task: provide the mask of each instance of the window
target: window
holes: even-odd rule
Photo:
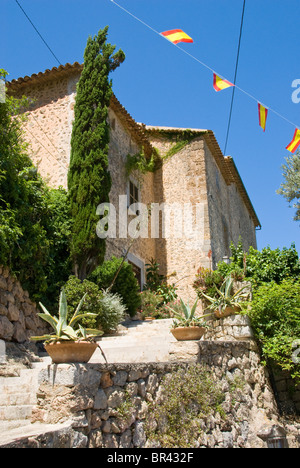
[[[129,210],[128,209],[128,214],[130,215],[139,216],[139,212],[138,210],[130,209],[130,208],[133,204],[140,203],[141,201],[141,195],[139,185],[135,180],[131,178],[129,181],[128,185],[127,194],[127,202]]]
[[[131,181],[129,181],[129,206],[135,203],[139,203],[140,199],[139,194],[139,189],[137,185]]]
[[[137,257],[133,254],[132,253],[128,253],[127,260],[128,263],[132,265],[133,271],[137,279],[140,286],[140,290],[142,291],[145,283],[145,265],[144,261]]]

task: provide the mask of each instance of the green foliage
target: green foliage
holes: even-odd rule
[[[169,302],[175,301],[177,298],[176,288],[175,284],[167,284],[167,278],[159,273],[159,264],[153,259],[151,259],[149,264],[146,265],[146,282],[145,289],[148,289],[162,297],[162,303],[165,304]]]
[[[85,329],[79,323],[76,331],[74,327],[77,323],[85,317],[95,315],[90,313],[82,313],[81,308],[86,296],[83,296],[70,320],[68,322],[68,309],[67,300],[64,288],[63,288],[60,295],[59,306],[59,313],[58,317],[52,316],[44,306],[40,303],[41,308],[43,309],[44,313],[38,314],[40,318],[49,323],[54,330],[55,333],[37,337],[31,337],[31,340],[36,341],[45,341],[48,343],[54,343],[62,341],[89,341],[95,338],[95,336],[99,336],[103,334],[102,331],[91,329]]]
[[[163,319],[174,318],[175,312],[180,314],[181,308],[180,299],[176,299],[176,300],[161,304],[153,316],[157,319]]]
[[[101,299],[101,314],[100,319],[101,327],[105,333],[108,333],[116,330],[121,321],[124,319],[126,308],[122,301],[122,298],[118,294],[105,291],[103,291],[103,295]]]
[[[286,164],[282,166],[284,181],[281,186],[277,193],[284,196],[284,197],[290,204],[294,199],[297,202],[292,205],[296,210],[296,214],[293,220],[300,221],[300,154],[299,150],[296,154],[290,157],[286,158]]]
[[[180,308],[179,312],[177,307],[172,309],[170,306],[170,309],[176,319],[173,322],[173,328],[182,327],[205,327],[206,323],[204,322],[202,317],[200,318],[195,315],[198,303],[198,298],[195,302],[191,308],[188,302],[187,304],[180,298]]]
[[[70,255],[70,239],[72,223],[70,216],[67,192],[61,187],[58,189],[52,189],[48,191],[47,206],[48,204],[48,237],[51,241],[51,245],[48,262],[49,266],[47,270],[47,292],[43,299],[49,305],[55,302],[58,292],[64,285],[70,274],[72,267]]]
[[[293,362],[292,356],[294,351],[293,344],[295,341],[300,339],[300,280],[296,281],[292,279],[284,279],[280,285],[273,282],[262,284],[256,291],[251,305],[250,316],[255,334],[261,344],[262,350],[264,357],[283,369],[290,372],[291,376],[300,384],[300,373],[299,364]]]
[[[258,285],[265,282],[275,281],[278,284],[286,278],[294,278],[296,279],[300,277],[300,263],[298,254],[295,247],[294,242],[290,248],[277,249],[273,250],[269,247],[263,248],[261,252],[250,246],[248,253],[244,252],[241,240],[236,247],[232,243],[231,247],[232,255],[230,265],[218,264],[218,270],[224,273],[227,269],[228,274],[229,273],[238,269],[244,272],[245,279],[250,279],[253,283]]]
[[[118,325],[122,320],[124,316],[125,308],[120,297],[117,294],[109,293],[100,289],[95,283],[87,280],[82,281],[74,276],[71,276],[65,286],[67,301],[68,299],[69,309],[68,315],[69,319],[74,313],[79,299],[85,294],[85,300],[82,306],[82,310],[85,312],[90,312],[94,315],[84,318],[83,319],[81,324],[89,328],[101,328],[104,333],[108,333],[116,329]]]
[[[129,315],[134,316],[141,304],[140,289],[138,282],[134,274],[132,267],[128,262],[124,262],[118,274],[118,271],[122,263],[123,259],[114,257],[110,260],[106,261],[101,265],[95,269],[95,271],[90,275],[89,280],[97,284],[99,288],[104,289],[104,290],[110,288],[114,280],[113,288],[111,288],[111,292],[119,294],[124,304]]]
[[[74,313],[76,309],[78,303],[81,297],[85,296],[85,300],[82,306],[83,312],[89,312],[95,314],[90,317],[83,320],[82,323],[85,326],[91,328],[100,328],[101,325],[100,320],[102,310],[100,301],[103,295],[102,291],[98,287],[97,285],[87,280],[82,281],[74,276],[70,276],[69,280],[65,283],[65,291],[67,299],[69,305],[68,310],[68,316],[69,320]]]
[[[128,154],[126,159],[125,168],[127,177],[131,176],[130,175],[133,171],[137,171],[141,174],[143,175],[149,172],[154,172],[156,165],[156,156],[154,152],[149,160],[148,160],[145,155],[143,151],[140,152],[134,155]]]
[[[214,271],[208,268],[200,267],[198,270],[193,286],[197,292],[199,298],[203,298],[202,294],[204,293],[210,296],[214,296],[217,292],[217,288],[220,288],[224,280],[226,275],[218,270]]]
[[[220,289],[216,288],[215,296],[211,297],[203,293],[204,292],[200,293],[210,304],[208,308],[213,312],[217,311],[222,314],[228,307],[235,309],[242,310],[242,305],[249,297],[249,292],[244,292],[246,287],[246,286],[241,287],[238,291],[234,292],[233,288],[234,280],[230,274],[224,281],[221,286]]]
[[[106,42],[109,27],[105,27],[94,38],[89,37],[84,55],[84,68],[77,86],[77,92],[75,106],[75,117],[72,130],[70,167],[68,177],[68,182],[71,210],[71,214],[74,221],[72,231],[71,253],[75,268],[76,275],[81,279],[87,278],[97,265],[102,263],[105,253],[105,240],[97,237],[96,226],[99,219],[96,214],[96,210],[99,204],[109,201],[109,194],[111,186],[111,179],[108,169],[108,150],[109,138],[108,109],[112,93],[112,84],[109,78],[110,72],[116,69],[126,58],[121,50],[114,54],[115,47]]]
[[[42,300],[49,304],[59,293],[60,287],[69,274],[69,263],[68,232],[70,225],[66,193],[62,190],[52,190],[47,187],[33,165],[28,155],[28,146],[23,141],[22,123],[25,117],[22,113],[27,102],[26,98],[19,100],[7,96],[6,102],[0,105],[0,131],[1,135],[0,148],[0,264],[10,267],[11,271],[16,274],[24,289],[27,289],[34,300]]]
[[[151,405],[146,422],[146,428],[148,439],[159,443],[161,448],[193,448],[202,431],[201,420],[211,415],[219,413],[222,419],[225,417],[224,411],[221,406],[225,398],[225,395],[221,388],[221,382],[216,380],[210,370],[198,365],[192,365],[185,368],[180,368],[164,378],[162,384],[162,391],[160,399]],[[157,428],[153,431],[153,418],[157,423]]]
[[[197,137],[195,135],[191,130],[187,129],[177,134],[174,140],[174,133],[172,132],[164,131],[162,135],[167,139],[170,141],[174,141],[174,143],[165,155],[161,159],[165,160],[172,157],[173,156],[178,153],[194,139]],[[157,150],[156,150],[158,155],[159,155],[159,151]]]
[[[124,395],[125,393],[125,398],[121,405],[114,409],[114,416],[120,421],[125,423],[125,425],[128,419],[130,421],[132,414],[135,410],[135,406],[131,398],[129,393],[125,390]]]
[[[162,297],[152,291],[146,289],[146,290],[142,291],[141,296],[140,294],[141,300],[141,310],[140,310],[143,318],[150,317],[151,317],[155,318],[156,316],[157,309],[158,309],[162,302]]]

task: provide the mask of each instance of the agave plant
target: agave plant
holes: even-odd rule
[[[43,304],[40,303],[40,306],[44,312],[39,314],[39,317],[51,325],[54,330],[54,333],[36,337],[31,337],[31,340],[36,341],[44,341],[47,343],[54,343],[60,341],[91,341],[96,336],[100,336],[104,333],[100,330],[90,329],[83,328],[79,323],[79,328],[75,330],[74,327],[77,322],[81,319],[88,316],[94,316],[97,314],[89,313],[79,313],[86,296],[86,294],[83,296],[71,320],[67,324],[67,317],[68,311],[66,295],[64,288],[63,288],[60,294],[59,307],[59,314],[58,318],[50,314]]]
[[[167,306],[173,313],[175,319],[173,322],[173,328],[182,327],[205,327],[206,323],[203,321],[203,317],[196,317],[195,314],[198,302],[198,298],[191,308],[188,302],[187,304],[180,298],[180,305],[181,309],[179,313],[178,310]]]
[[[247,300],[249,296],[249,292],[243,292],[247,286],[244,286],[237,291],[233,295],[233,286],[234,280],[230,275],[224,281],[220,289],[216,288],[218,294],[214,297],[211,297],[201,292],[201,294],[210,304],[208,309],[213,311],[217,311],[222,314],[227,308],[238,309],[242,309],[241,303]]]

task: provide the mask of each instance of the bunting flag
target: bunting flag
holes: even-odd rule
[[[267,114],[268,116],[268,109],[265,107],[260,103],[258,103],[259,121],[260,128],[261,126],[264,132],[266,128]]]
[[[292,153],[293,153],[297,150],[300,145],[300,130],[297,128],[296,128],[292,142],[285,148]]]
[[[214,77],[213,84],[214,89],[218,92],[225,89],[229,87],[236,86],[225,79],[224,79],[214,73]]]
[[[193,43],[194,42],[192,38],[185,33],[185,32],[180,29],[173,29],[175,30],[171,30],[163,32],[160,34],[163,36],[174,44],[177,44],[181,42],[189,43]]]

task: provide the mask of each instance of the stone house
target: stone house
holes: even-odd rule
[[[212,268],[225,257],[230,255],[230,242],[236,243],[241,236],[245,248],[256,247],[256,228],[260,228],[260,223],[232,158],[223,155],[213,132],[205,129],[189,129],[149,126],[137,123],[113,94],[108,115],[111,130],[109,152],[109,168],[113,179],[109,202],[115,207],[116,235],[106,239],[107,257],[122,255],[130,242],[129,230],[130,222],[139,216],[139,211],[131,212],[129,206],[137,202],[148,208],[146,232],[135,240],[127,258],[133,265],[141,285],[145,283],[145,266],[153,257],[159,264],[163,275],[172,276],[172,281],[177,282],[178,294],[185,299],[195,296],[192,284],[199,266]],[[77,62],[14,80],[7,84],[7,94],[18,96],[27,95],[33,102],[28,113],[28,119],[24,126],[27,140],[30,144],[33,163],[50,186],[67,188],[67,176],[70,154],[70,144],[77,83],[81,75],[82,65]],[[148,172],[142,177],[136,171],[127,176],[125,166],[128,154],[134,155],[142,151],[148,159],[154,151],[160,156],[160,162],[154,172]],[[126,213],[126,224],[124,228],[124,206]]]

